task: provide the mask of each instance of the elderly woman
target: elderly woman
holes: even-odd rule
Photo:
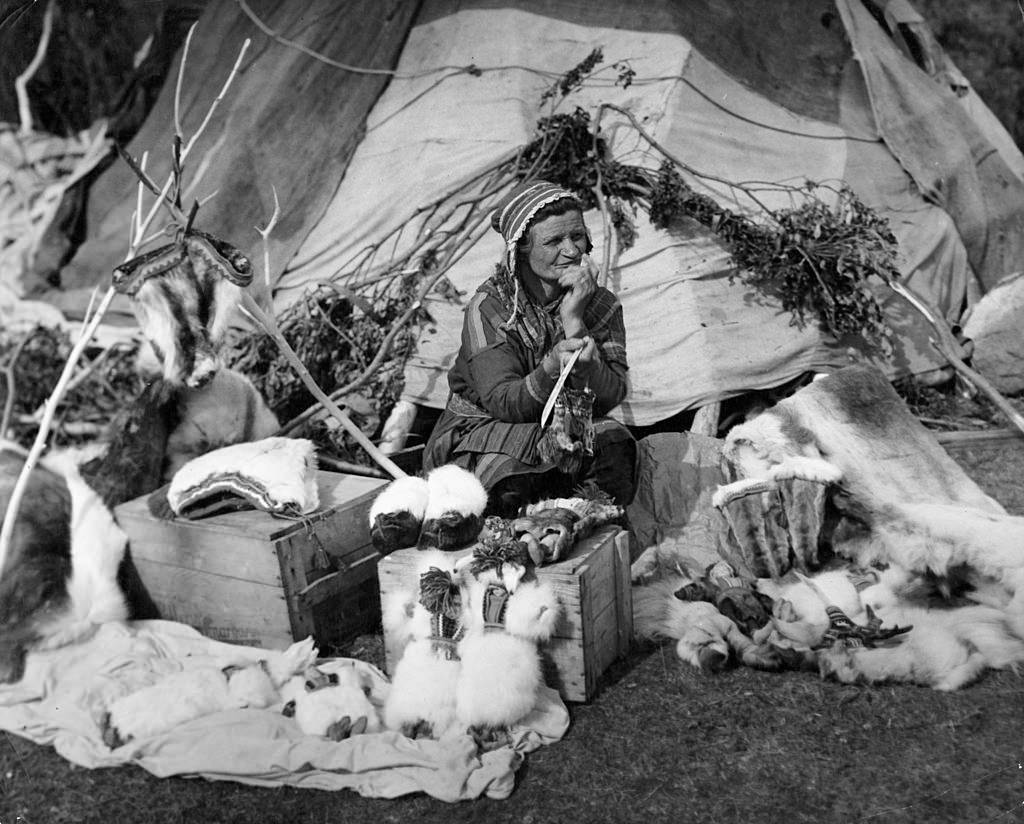
[[[579,200],[569,191],[542,180],[518,187],[497,206],[490,221],[506,242],[507,256],[474,295],[466,310],[460,351],[449,374],[450,399],[428,442],[424,460],[426,470],[450,462],[475,472],[489,493],[488,511],[511,517],[523,503],[547,496],[571,494],[574,489],[596,485],[620,504],[628,503],[634,492],[635,443],[625,427],[604,416],[624,399],[627,389],[627,363],[622,309],[614,294],[596,284],[597,269],[588,256],[591,246]],[[572,468],[552,457],[539,420],[564,366],[578,352],[566,385],[572,390],[592,390],[594,428],[592,451],[589,441]]]

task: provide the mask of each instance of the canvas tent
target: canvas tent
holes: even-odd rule
[[[421,3],[212,0],[200,20],[185,80],[184,116],[187,131],[215,95],[245,36],[254,40],[241,74],[198,151],[191,197],[218,193],[202,209],[202,227],[256,255],[256,225],[266,224],[276,188],[284,213],[270,245],[276,304],[282,308],[317,281],[336,280],[358,286],[350,274],[364,249],[397,226],[407,226],[393,252],[422,226],[421,206],[470,180],[532,138],[545,87],[600,46],[606,66],[624,60],[637,74],[627,89],[600,71],[563,105],[594,109],[604,101],[629,109],[665,149],[707,174],[730,181],[848,183],[859,196],[889,219],[899,242],[902,279],[954,323],[985,292],[1014,271],[1024,244],[1024,158],[981,102],[957,78],[961,97],[949,88],[950,66],[939,59],[911,7],[899,0],[867,6],[860,0],[637,2],[553,0],[425,0]],[[608,279],[624,305],[631,365],[631,391],[618,413],[628,423],[642,425],[746,391],[779,385],[808,370],[825,370],[847,362],[847,341],[831,341],[812,325],[797,329],[788,314],[737,280],[728,251],[697,223],[659,232],[642,220],[637,244],[617,258]],[[463,305],[503,251],[499,236],[482,228],[447,277],[456,290],[427,296],[429,319],[406,371],[405,400],[442,407],[447,395],[446,371],[458,345]],[[47,296],[70,309],[122,259],[136,184],[123,163],[100,177],[90,193],[88,240],[61,274],[63,292]],[[928,331],[900,299],[884,296],[899,338],[890,376],[924,372],[942,365],[927,342]],[[130,152],[151,151],[150,168],[157,179],[166,173],[174,88],[173,75]],[[635,163],[657,163],[619,116],[601,120],[613,152]],[[693,178],[690,184],[735,210],[752,206],[728,187]],[[766,186],[760,197],[774,208],[792,205],[791,194]],[[599,249],[603,240],[601,216],[586,216]]]

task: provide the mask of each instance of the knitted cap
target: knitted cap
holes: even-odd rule
[[[515,273],[515,247],[533,218],[541,208],[553,202],[564,199],[570,199],[582,209],[582,205],[578,197],[571,192],[547,181],[536,181],[518,186],[498,204],[491,216],[491,226],[501,234],[506,241],[509,271]]]

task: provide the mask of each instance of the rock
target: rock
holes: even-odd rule
[[[974,341],[973,366],[995,386],[997,390],[1006,395],[1015,395],[1024,392],[1024,335],[1021,330],[1024,326],[1024,273],[1016,273],[1001,281],[970,309],[963,324],[964,334]]]

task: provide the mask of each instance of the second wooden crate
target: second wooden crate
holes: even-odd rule
[[[578,543],[566,560],[538,568],[537,575],[553,586],[562,605],[562,614],[553,636],[542,649],[548,683],[557,689],[565,701],[587,702],[596,694],[599,678],[612,662],[627,653],[632,635],[632,608],[628,533],[614,526],[605,529]],[[415,573],[419,552],[413,548],[393,553],[380,561],[378,568],[382,602],[392,593],[416,587]],[[385,633],[386,669],[392,675],[402,651]]]

